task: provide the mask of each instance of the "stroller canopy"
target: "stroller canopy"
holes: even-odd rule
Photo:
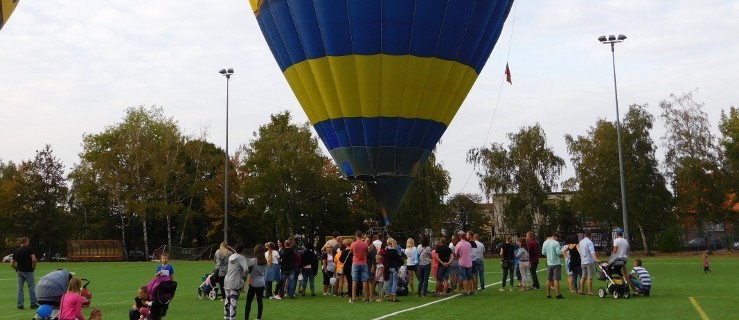
[[[38,301],[45,303],[50,303],[54,302],[58,304],[60,302],[61,298],[67,291],[70,275],[66,269],[58,269],[47,274],[38,280],[35,291]]]

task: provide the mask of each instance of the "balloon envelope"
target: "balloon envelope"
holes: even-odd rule
[[[0,30],[4,26],[20,0],[0,0]]]
[[[367,180],[379,204],[388,212],[396,211],[415,177],[457,112],[490,55],[512,6],[512,0],[250,0],[260,28],[279,66],[306,114],[344,176],[350,179]]]

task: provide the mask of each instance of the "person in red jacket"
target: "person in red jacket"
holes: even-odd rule
[[[540,286],[537,274],[537,270],[540,256],[541,249],[540,244],[536,240],[532,231],[527,232],[527,249],[529,253],[530,257],[530,271],[532,282],[532,289],[540,289]]]

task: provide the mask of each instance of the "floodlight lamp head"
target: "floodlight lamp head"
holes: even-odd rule
[[[601,35],[603,36],[598,37],[598,40],[603,43],[604,43],[608,40],[607,39],[605,35]]]
[[[229,68],[227,71],[227,73],[232,74],[234,74],[234,70],[233,68]]]
[[[609,41],[613,41],[616,40],[616,36],[614,35],[609,35],[608,38]]]
[[[221,69],[219,72],[220,74],[225,75],[226,73],[226,69]]]
[[[621,41],[625,40],[627,37],[625,35],[621,34],[618,36],[618,40]]]

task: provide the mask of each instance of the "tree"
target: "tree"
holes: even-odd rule
[[[50,258],[53,251],[57,252],[66,247],[66,233],[70,226],[66,210],[66,204],[68,190],[63,172],[63,164],[54,156],[50,146],[46,145],[44,149],[37,151],[33,161],[23,162],[20,167],[19,173],[16,177],[17,195],[20,206],[13,217],[14,228],[21,234],[28,235]]]
[[[727,214],[726,219],[736,224],[737,214],[732,209],[736,207],[739,202],[739,110],[732,106],[729,110],[728,114],[722,110],[720,119],[719,128],[722,135],[720,142],[723,156],[723,166],[725,177],[725,190],[728,192],[725,206]]]
[[[653,126],[654,117],[646,111],[646,105],[631,105],[623,122],[623,148],[626,185],[626,194],[630,224],[636,225],[640,231],[643,245],[647,254],[651,253],[650,244],[658,232],[665,229],[670,220],[671,196],[666,187],[665,179],[659,171],[655,154],[656,148],[649,133]],[[575,170],[579,188],[574,200],[576,211],[587,212],[586,216],[600,223],[605,223],[609,228],[616,225],[622,225],[622,215],[619,165],[617,151],[615,124],[601,120],[589,131],[587,136],[580,136],[576,139],[569,135],[565,137]]]
[[[414,181],[406,195],[397,214],[391,218],[392,226],[393,230],[409,230],[413,237],[425,232],[425,229],[440,230],[445,219],[444,217],[446,209],[443,199],[447,195],[451,178],[448,171],[443,168],[442,164],[437,162],[435,153],[431,153],[420,172]]]
[[[723,173],[719,165],[719,155],[715,137],[711,132],[710,123],[706,114],[703,110],[703,104],[694,101],[694,92],[690,92],[677,96],[671,93],[670,100],[662,100],[659,105],[662,112],[661,117],[665,123],[666,133],[662,140],[666,150],[665,160],[668,178],[676,198],[677,214],[683,217],[694,217],[696,225],[700,228],[704,227],[705,223],[722,220],[724,213],[724,202],[727,192],[722,188],[723,182]]]
[[[488,148],[477,148],[469,150],[467,159],[468,163],[472,163],[476,169],[481,169],[483,173],[477,172],[481,186],[487,198],[491,198],[493,193],[510,193],[506,207],[503,211],[504,221],[514,224],[508,226],[521,234],[543,221],[536,221],[536,215],[545,213],[545,202],[547,198],[547,194],[557,187],[557,180],[565,164],[563,159],[555,155],[551,148],[546,145],[546,135],[538,123],[533,126],[521,128],[518,133],[508,133],[509,144],[507,150],[502,144],[494,143]]]
[[[351,217],[345,197],[349,195],[350,186],[347,182],[337,179],[336,174],[326,170],[327,159],[323,156],[307,124],[298,125],[290,123],[291,115],[286,111],[272,116],[270,123],[262,126],[254,133],[255,139],[240,149],[244,156],[240,164],[240,174],[244,174],[240,194],[247,206],[246,217],[262,218],[259,225],[268,227],[255,230],[260,240],[288,237],[313,224],[329,223],[318,219],[338,219]],[[326,196],[334,197],[339,196],[343,197],[343,203],[336,207],[327,204],[337,205],[336,199],[327,199]]]
[[[79,183],[85,182],[97,184],[109,198],[107,212],[118,219],[122,242],[127,246],[126,229],[130,222],[141,225],[144,250],[149,253],[149,219],[156,219],[157,215],[165,217],[165,224],[154,224],[154,226],[166,226],[159,229],[171,240],[169,218],[174,212],[173,207],[178,207],[179,196],[173,196],[181,187],[178,176],[183,173],[180,154],[184,142],[176,122],[172,119],[164,116],[162,108],[154,106],[148,109],[141,107],[127,109],[123,122],[115,126],[107,127],[104,132],[97,134],[86,134],[83,138],[83,148],[81,163],[75,167],[73,175],[77,177],[88,175],[87,179],[80,179]],[[78,196],[89,196],[89,193],[83,193]]]
[[[482,198],[481,196],[472,194],[460,194],[462,193],[453,195],[446,204],[449,220],[453,230],[472,231],[479,234],[484,234],[484,227],[490,224],[487,217],[484,213],[481,206]]]

